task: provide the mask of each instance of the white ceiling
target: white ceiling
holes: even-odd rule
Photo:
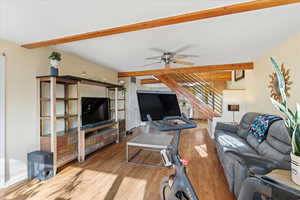
[[[87,59],[114,69],[118,71],[128,71],[163,68],[160,64],[146,67],[138,67],[152,62],[143,58],[159,54],[148,49],[155,47],[171,51],[186,45],[195,45],[184,54],[198,54],[199,58],[187,59],[198,65],[218,64],[253,61],[292,35],[300,31],[300,4],[291,5],[251,12],[180,24],[99,38],[60,45],[53,47],[62,50],[68,51]],[[0,0],[0,38],[21,44],[50,39],[123,25],[196,11],[237,3],[243,1],[231,0],[128,0],[124,1],[116,0],[105,1],[95,0],[78,1],[64,0]]]

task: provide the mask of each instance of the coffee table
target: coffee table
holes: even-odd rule
[[[136,157],[143,151],[148,151],[159,152],[162,150],[167,148],[167,146],[171,144],[173,140],[174,136],[173,135],[163,134],[158,134],[142,133],[127,141],[126,148],[126,157],[127,163],[136,165],[141,166],[146,166],[159,168],[163,168],[163,166],[154,165],[150,164],[134,162],[132,160]],[[133,155],[129,155],[129,148],[131,147],[138,148],[139,150]]]

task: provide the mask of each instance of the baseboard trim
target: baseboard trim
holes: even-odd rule
[[[28,173],[25,173],[21,174],[10,179],[3,185],[0,185],[0,188],[5,188],[13,185],[26,180],[28,179],[27,174]]]

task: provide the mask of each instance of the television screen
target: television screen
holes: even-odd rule
[[[98,123],[98,122],[110,120],[109,111],[110,109],[109,98],[98,98],[86,97],[82,97],[82,126],[89,124],[91,124]]]
[[[170,116],[181,116],[181,114],[176,94],[172,92],[160,91],[137,91],[138,101],[140,112],[141,120],[144,121],[148,121],[147,118],[147,114],[151,115],[152,120],[161,120],[165,117]]]

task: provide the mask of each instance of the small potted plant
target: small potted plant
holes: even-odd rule
[[[58,65],[61,60],[61,54],[58,52],[52,52],[50,56],[48,58],[50,61],[51,67],[50,74],[54,76],[58,76],[59,75],[58,66]]]
[[[276,108],[277,109],[285,115],[285,119],[284,119],[286,127],[290,135],[291,139],[292,151],[290,155],[291,155],[291,169],[292,179],[296,184],[300,185],[300,105],[298,104],[297,103],[296,111],[292,111],[288,106],[286,90],[286,82],[284,78],[284,75],[280,69],[279,65],[276,62],[273,58],[271,58],[278,82],[278,88],[280,92],[280,97],[281,97],[278,101],[271,97],[271,100],[273,104]]]
[[[188,117],[192,116],[191,115],[191,108],[187,101],[183,100],[180,102],[180,106],[181,108],[183,113]]]

